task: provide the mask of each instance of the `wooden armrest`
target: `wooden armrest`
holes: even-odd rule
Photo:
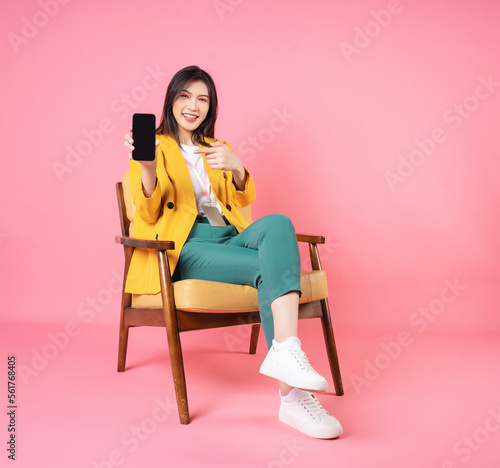
[[[165,241],[149,240],[132,238],[124,236],[115,236],[115,242],[124,245],[134,247],[150,249],[161,250],[174,250],[176,244],[172,241]],[[297,234],[296,237],[299,242],[303,242],[315,244],[324,244],[325,240],[324,236],[315,236],[311,235]]]
[[[165,241],[151,240],[139,239],[123,236],[115,236],[115,242],[126,246],[142,248],[160,250],[158,251],[173,250],[175,247],[175,243],[172,241]]]
[[[297,234],[297,240],[300,242],[305,242],[315,244],[324,244],[325,242],[325,237],[323,236],[315,236],[309,235]]]

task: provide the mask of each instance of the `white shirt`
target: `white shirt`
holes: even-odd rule
[[[193,152],[200,147],[196,146],[190,146],[181,144],[180,149],[182,156],[187,163],[193,187],[197,208],[199,215],[206,216],[201,206],[208,204],[217,208],[222,215],[222,211],[218,202],[214,195],[209,182],[201,153],[200,155]],[[209,198],[205,197],[205,188],[200,183],[200,179],[204,184],[208,182]],[[197,172],[199,177],[193,172]]]

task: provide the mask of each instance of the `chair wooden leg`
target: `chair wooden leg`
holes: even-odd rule
[[[344,395],[344,391],[343,386],[337,352],[328,303],[328,299],[320,300],[323,313],[322,320],[321,318],[326,348],[335,388],[336,394],[338,396]]]
[[[120,326],[119,339],[118,361],[117,372],[124,372],[125,370],[128,339],[129,330],[129,326],[124,325]]]
[[[189,424],[190,420],[187,396],[187,392],[184,369],[180,338],[178,331],[176,332],[167,330],[167,336],[169,347],[169,352],[173,377],[179,416],[181,424]]]
[[[118,364],[117,368],[118,372],[124,372],[125,370],[127,349],[128,343],[129,327],[126,320],[127,308],[131,306],[132,295],[125,292],[125,285],[133,249],[129,247],[125,247],[125,258],[124,275],[121,304],[120,317],[119,342],[118,357]]]
[[[322,310],[322,325],[326,347],[335,388],[336,395],[341,397],[344,393],[338,358],[331,320],[328,302],[326,298],[320,301]],[[317,246],[317,244],[310,242],[309,245],[311,264],[313,270],[321,270],[321,263]]]
[[[256,352],[258,341],[260,329],[260,324],[253,324],[252,327],[250,341],[249,354],[256,354]]]
[[[158,255],[161,291],[169,351],[179,416],[181,424],[189,424],[190,420],[182,352],[176,312],[173,297],[173,291],[169,269],[168,258],[165,251],[158,251]]]

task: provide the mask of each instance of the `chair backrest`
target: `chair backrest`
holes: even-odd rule
[[[128,236],[133,237],[134,233],[134,217],[136,209],[132,199],[130,187],[130,176],[128,172],[122,177],[122,182],[116,185],[120,184],[122,188],[122,209],[119,216],[126,218],[123,224],[126,229],[127,234],[122,234]]]
[[[116,191],[119,211],[120,223],[122,236],[129,236],[130,220],[126,214],[126,210],[124,194],[122,182],[116,182]]]
[[[116,189],[118,202],[121,230],[123,236],[128,236],[133,237],[133,229],[135,210],[135,206],[133,203],[130,188],[130,181],[129,174],[127,173],[122,177],[122,182],[118,182],[116,185]],[[251,207],[250,205],[246,207],[240,208],[240,210],[247,222],[252,223]]]

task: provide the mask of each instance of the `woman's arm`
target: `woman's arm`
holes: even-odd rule
[[[229,144],[219,141],[215,141],[210,143],[210,147],[205,147],[195,150],[195,153],[201,153],[205,154],[206,161],[212,169],[232,171],[234,174],[238,174],[239,182],[244,182],[245,170],[241,160],[233,153]]]
[[[241,169],[235,170],[232,171],[233,175],[233,182],[237,190],[243,191],[245,188],[246,183],[248,175],[248,173],[242,164]]]
[[[151,224],[156,223],[161,212],[162,200],[162,189],[159,181],[156,175],[158,156],[158,147],[160,140],[156,140],[155,159],[152,161],[136,161],[132,159],[133,141],[130,134],[126,134],[124,144],[129,150],[129,156],[130,162],[129,167],[131,196],[136,209],[136,213],[146,222]]]
[[[156,168],[157,167],[156,158],[155,159],[154,164],[147,166],[141,163],[141,178],[143,190],[144,193],[147,198],[151,197],[155,190],[157,185]]]
[[[194,152],[199,153],[204,153],[208,164],[213,169],[227,171],[231,171],[232,185],[234,188],[232,195],[237,206],[246,206],[252,203],[255,198],[255,186],[252,177],[243,165],[242,161],[232,152],[231,146],[227,143],[219,141],[211,142],[209,149],[204,147]]]
[[[154,192],[156,187],[156,172],[158,156],[158,146],[161,140],[155,140],[155,157],[153,161],[138,161],[141,166],[141,178],[143,190],[146,197],[150,198]],[[124,144],[129,150],[129,159],[132,159],[132,151],[134,150],[133,141],[131,133],[125,134],[125,140]],[[130,132],[133,130],[129,128]]]
[[[221,170],[231,171],[233,175],[233,182],[236,188],[241,191],[244,189],[248,174],[241,161],[233,152],[229,144],[218,141],[210,143],[211,147],[195,150],[195,153],[204,153],[207,161],[211,168]]]

